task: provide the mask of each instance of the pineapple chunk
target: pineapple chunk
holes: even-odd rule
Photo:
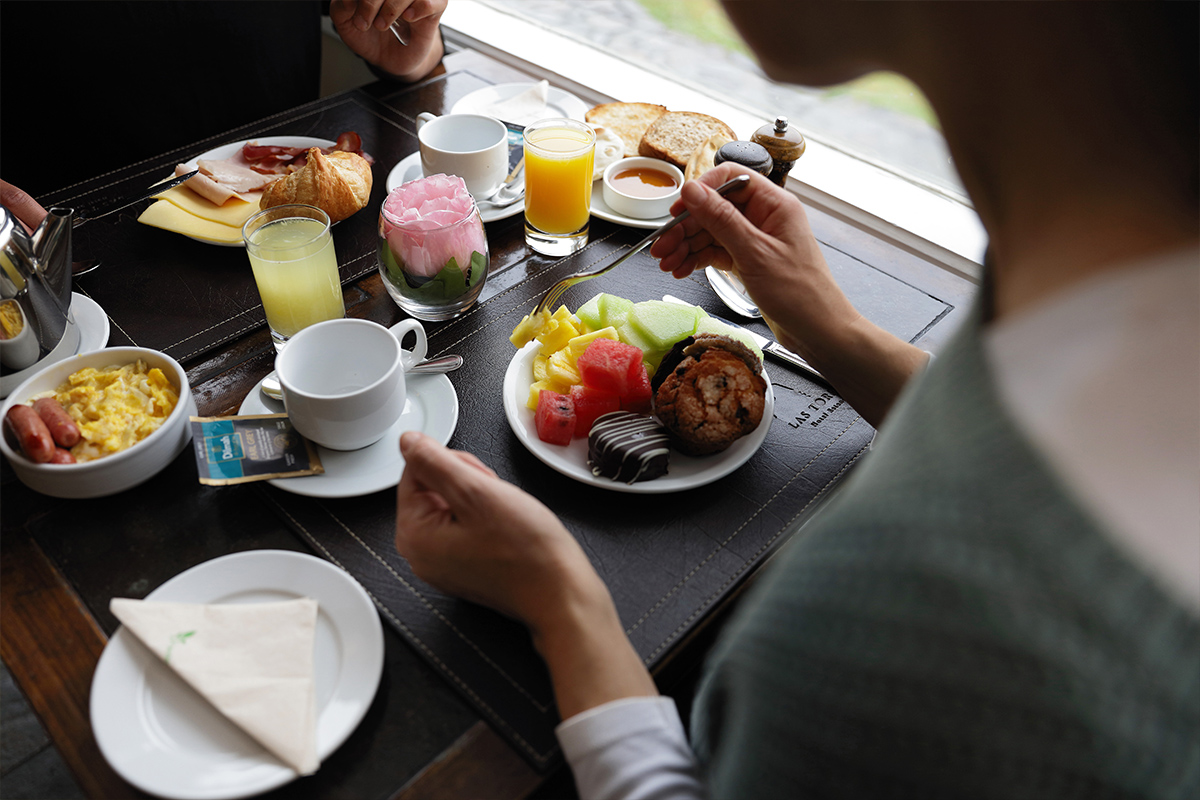
[[[512,344],[519,349],[524,347],[549,325],[552,316],[547,312],[543,312],[536,314],[526,315],[514,329],[510,337]]]
[[[541,344],[540,354],[548,356],[565,347],[569,340],[579,335],[579,331],[567,317],[550,319],[550,325],[535,337]]]
[[[580,383],[581,379],[575,361],[568,348],[564,347],[552,354],[549,358],[547,370],[550,380],[561,384],[576,385]]]
[[[568,394],[570,390],[569,386],[565,386],[552,380],[546,380],[544,381],[535,381],[530,385],[530,389],[526,404],[527,408],[536,411],[541,390],[545,389],[560,394]]]
[[[549,360],[548,356],[537,354],[534,359],[532,368],[533,378],[534,381],[543,381],[548,379],[548,372],[547,365]]]
[[[619,340],[619,336],[616,328],[610,327],[606,327],[599,330],[574,337],[567,344],[567,349],[570,351],[572,359],[577,359],[586,349],[591,342],[599,338],[605,338],[615,340]]]

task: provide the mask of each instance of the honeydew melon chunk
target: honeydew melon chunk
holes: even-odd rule
[[[552,354],[549,358],[547,366],[547,374],[550,381],[562,385],[578,385],[581,381],[577,365],[568,348],[563,348]]]
[[[602,293],[599,297],[599,311],[602,327],[618,327],[626,322],[629,314],[634,305],[632,301],[615,295]]]
[[[710,333],[724,335],[743,343],[762,360],[764,351],[747,331],[729,326],[721,321],[705,315],[698,322],[695,334]]]
[[[600,300],[604,293],[598,293],[587,301],[577,309],[576,316],[593,331],[607,327],[602,321],[600,313]]]
[[[573,359],[577,359],[579,355],[583,353],[591,342],[599,338],[605,338],[619,341],[620,338],[616,328],[612,327],[604,327],[588,333],[580,335],[570,340],[566,347]]]
[[[694,334],[702,312],[698,307],[654,300],[633,304],[627,321],[641,333],[654,351],[666,351],[683,338]]]

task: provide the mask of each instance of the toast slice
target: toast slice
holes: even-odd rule
[[[639,144],[638,153],[643,156],[661,159],[674,164],[682,170],[686,168],[693,153],[715,134],[722,134],[733,140],[738,137],[727,124],[714,117],[697,112],[667,112],[655,120],[645,132]]]
[[[636,156],[639,152],[639,145],[646,130],[653,122],[669,110],[663,105],[636,102],[632,103],[615,102],[596,106],[585,113],[585,121],[594,126],[602,127],[613,132],[621,138],[625,146],[624,156]]]

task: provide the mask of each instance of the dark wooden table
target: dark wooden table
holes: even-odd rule
[[[89,685],[99,656],[116,624],[107,611],[107,597],[142,596],[181,570],[225,553],[264,548],[309,550],[264,500],[261,487],[246,485],[199,493],[190,452],[183,454],[154,485],[183,488],[176,497],[145,498],[134,491],[92,501],[59,501],[29,492],[4,464],[0,581],[0,653],[83,790],[94,798],[142,797],[111,770],[99,752],[88,718]],[[313,777],[276,791],[276,795],[331,798],[563,796],[573,790],[565,768],[544,776],[528,765],[432,667],[386,627],[384,676],[377,696],[359,728]],[[974,286],[908,253],[887,245],[830,216],[812,212],[813,227],[828,250],[856,268],[869,266],[857,290],[883,318],[900,309],[909,290],[942,304],[930,323],[909,338],[935,351],[964,313]],[[192,358],[182,358],[201,416],[235,415],[243,398],[272,367],[274,350],[261,322]],[[464,50],[447,56],[444,73],[414,87],[374,84],[349,94],[398,109],[393,127],[413,122],[415,111],[445,112],[456,97],[454,77],[467,74],[494,83],[523,79],[522,74],[476,53]],[[746,575],[654,668],[662,690],[677,696],[685,715],[697,666],[726,612],[753,575]],[[354,258],[345,289],[347,315],[390,324],[404,317],[387,294],[368,257]],[[535,274],[547,261],[524,248],[520,215],[488,225],[493,276]],[[385,143],[393,154],[415,151],[415,136]],[[164,529],[181,526],[196,536],[163,536]],[[612,225],[596,221],[600,235]]]

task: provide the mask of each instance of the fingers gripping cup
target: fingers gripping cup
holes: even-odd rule
[[[430,321],[447,320],[459,315],[474,303],[482,290],[488,273],[489,253],[485,229],[477,208],[462,179],[451,175],[434,175],[405,183],[395,188],[383,203],[379,223],[379,268],[384,284],[393,300],[413,317]]]
[[[278,352],[299,331],[315,323],[345,317],[344,303],[328,215],[321,209],[309,205],[289,204],[269,208],[254,215],[243,225],[242,234],[273,341]]]
[[[310,441],[332,450],[356,450],[377,442],[392,426],[404,410],[406,398],[405,371],[426,356],[427,348],[426,334],[419,320],[406,320],[389,329],[368,320],[340,319],[315,324],[297,333],[275,360],[287,415],[296,430]],[[416,336],[416,343],[412,350],[404,350],[401,342],[410,332]]]
[[[524,132],[525,180],[525,242],[537,252],[553,256],[564,256],[577,251],[587,244],[596,132],[586,123],[566,118],[550,118],[527,126]]]

